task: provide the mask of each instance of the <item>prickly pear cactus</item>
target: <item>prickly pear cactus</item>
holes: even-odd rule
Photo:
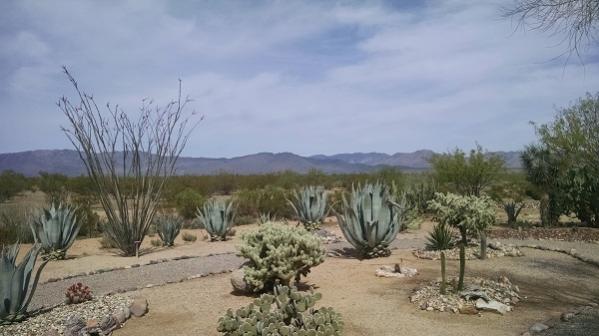
[[[322,298],[319,293],[300,293],[294,287],[276,286],[273,294],[264,294],[248,306],[239,309],[234,313],[230,308],[225,315],[219,319],[217,330],[226,336],[257,335],[277,336],[281,335],[298,336],[316,335],[321,336],[340,336],[343,328],[343,322],[340,315],[331,308],[314,309],[315,303]]]
[[[259,292],[271,290],[277,282],[283,285],[288,285],[294,280],[298,281],[301,276],[305,276],[310,272],[310,268],[318,265],[323,262],[326,252],[319,238],[301,227],[293,227],[279,224],[267,223],[262,225],[255,231],[246,234],[242,237],[243,243],[239,248],[241,255],[249,260],[244,267],[244,280],[254,292]]]

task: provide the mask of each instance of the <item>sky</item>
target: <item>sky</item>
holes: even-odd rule
[[[501,5],[508,1],[244,1],[0,1],[0,153],[39,149],[73,148],[60,128],[68,121],[55,104],[61,96],[76,98],[60,66],[67,66],[84,90],[93,95],[98,103],[117,103],[134,117],[143,98],[150,97],[162,105],[177,96],[178,78],[182,80],[183,92],[193,99],[187,110],[204,118],[194,131],[183,154],[187,156],[230,157],[260,152],[292,152],[303,155],[355,152],[408,152],[420,149],[441,151],[473,148],[477,143],[490,150],[518,150],[536,139],[531,122],[548,122],[559,107],[567,107],[586,93],[599,91],[599,48],[596,44],[583,51],[581,58],[561,56],[567,48],[559,34],[522,29],[501,16]]]

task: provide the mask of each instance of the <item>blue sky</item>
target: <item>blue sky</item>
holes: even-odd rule
[[[584,51],[582,60],[557,58],[566,48],[560,35],[515,29],[513,22],[500,18],[500,5],[507,2],[450,0],[442,1],[123,1],[24,1],[0,2],[0,142],[0,153],[36,149],[72,148],[59,128],[67,122],[55,104],[61,95],[74,96],[60,67],[66,65],[84,88],[100,102],[118,103],[133,114],[144,96],[164,103],[176,94],[178,77],[183,80],[183,91],[195,100],[189,107],[205,117],[193,134],[184,155],[193,156],[228,157],[265,151],[307,154],[371,151],[392,153],[426,148],[442,152],[456,147],[471,148],[477,142],[491,150],[516,150],[535,139],[529,121],[549,121],[556,107],[566,106],[579,97],[599,89],[599,49],[595,44]]]

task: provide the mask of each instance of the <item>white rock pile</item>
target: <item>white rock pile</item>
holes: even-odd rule
[[[374,272],[377,277],[389,277],[396,278],[413,277],[418,273],[417,269],[398,265],[400,264],[395,264],[394,266],[384,265],[380,267]]]
[[[524,255],[519,248],[513,245],[503,244],[498,241],[488,243],[487,258],[508,257],[519,257]],[[438,260],[440,259],[440,251],[432,250],[416,250],[412,253],[417,257],[421,259]],[[466,259],[470,260],[475,259],[479,259],[480,247],[476,244],[471,244],[466,249]],[[459,248],[456,247],[452,249],[444,251],[447,259],[454,260],[459,260]]]
[[[440,281],[435,281],[426,286],[416,290],[410,298],[411,302],[418,305],[422,310],[459,313],[466,314],[478,314],[485,311],[490,312],[497,313],[502,315],[513,310],[513,307],[519,303],[521,299],[518,286],[512,284],[507,277],[501,277],[496,281],[488,280],[480,278],[467,278],[465,289],[459,292],[455,291],[457,279],[453,279],[447,283],[446,294],[442,295],[440,292]]]

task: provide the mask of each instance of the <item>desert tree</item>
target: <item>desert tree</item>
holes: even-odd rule
[[[178,97],[162,107],[155,105],[152,100],[144,99],[141,105],[138,118],[130,117],[120,106],[107,103],[105,111],[101,110],[92,96],[84,91],[65,67],[64,72],[76,92],[76,99],[72,100],[64,96],[59,100],[58,105],[69,121],[69,126],[62,128],[77,151],[97,191],[98,198],[106,214],[107,219],[104,224],[104,231],[108,238],[127,256],[135,255],[154,218],[166,182],[175,172],[177,161],[188,140],[191,131],[197,123],[190,123],[190,115],[184,111],[190,99],[181,97],[181,84],[179,80]]]
[[[503,9],[503,16],[515,20],[519,26],[525,26],[531,29],[536,30],[546,31],[554,33],[565,34],[565,40],[568,44],[568,54],[573,52],[579,55],[579,51],[582,46],[589,45],[595,41],[599,18],[599,0],[516,0],[513,6],[509,7]]]

